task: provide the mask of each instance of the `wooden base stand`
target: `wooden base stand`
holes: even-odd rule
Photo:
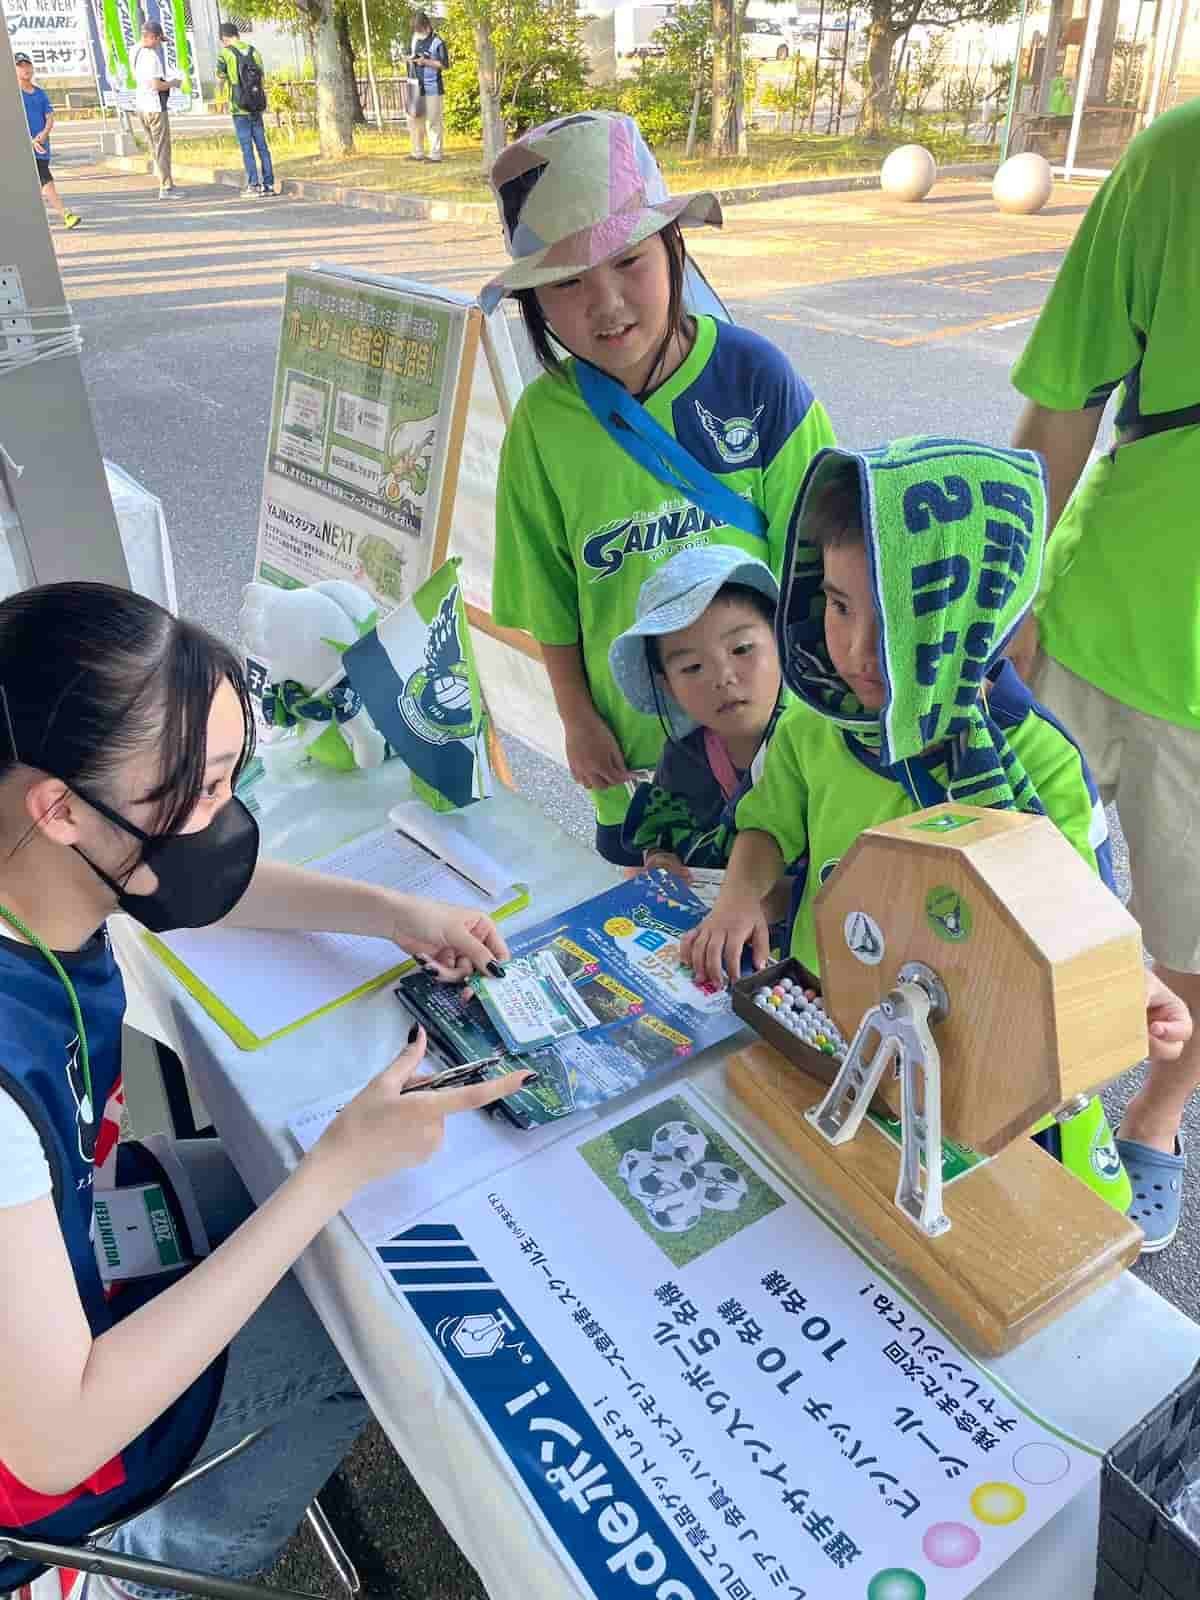
[[[822,1099],[827,1086],[811,1078],[767,1044],[754,1044],[726,1062],[728,1085],[804,1162],[868,1234],[878,1239],[916,1280],[924,1303],[976,1354],[997,1355],[1012,1349],[1119,1273],[1138,1256],[1142,1233],[1028,1139],[1021,1139],[944,1190],[944,1208],[953,1225],[948,1233],[930,1240],[894,1208],[899,1152],[874,1128],[865,1124],[853,1141],[834,1148],[805,1120],[804,1113]]]

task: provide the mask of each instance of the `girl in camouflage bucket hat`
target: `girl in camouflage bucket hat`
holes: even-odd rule
[[[827,415],[783,354],[764,338],[710,315],[696,313],[682,226],[721,223],[720,204],[711,192],[672,196],[634,120],[623,115],[594,112],[565,117],[531,131],[500,155],[491,173],[512,262],[480,294],[486,310],[513,294],[544,373],[526,388],[509,425],[499,469],[493,613],[497,623],[531,632],[541,646],[564,729],[569,770],[594,795],[599,853],[621,865],[641,864],[620,842],[633,777],[656,767],[665,741],[659,721],[630,705],[611,677],[608,646],[635,621],[637,596],[645,579],[683,548],[726,544],[765,561],[778,577],[791,500],[814,454],[834,439]],[[762,512],[766,535],[730,525],[633,459],[593,415],[578,386],[581,363],[620,383],[699,465]]]

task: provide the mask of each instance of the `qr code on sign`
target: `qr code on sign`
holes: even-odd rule
[[[349,435],[355,432],[358,420],[358,405],[355,397],[339,392],[336,403],[335,431],[344,435]]]

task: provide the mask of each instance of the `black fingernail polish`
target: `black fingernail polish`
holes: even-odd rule
[[[419,966],[428,970],[431,964],[428,959],[423,955],[418,953],[414,953],[413,958]]]
[[[410,1029],[406,1042],[410,1045],[415,1042],[419,1031],[419,1023],[414,1023]]]
[[[539,1081],[540,1075],[537,1071],[529,1071],[524,1077],[522,1081],[522,1087],[526,1087],[531,1086]]]
[[[487,972],[496,979],[503,979],[505,976],[505,970],[499,963],[493,960],[488,963]]]

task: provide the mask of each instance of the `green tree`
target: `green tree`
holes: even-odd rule
[[[711,0],[711,28],[713,45],[712,94],[710,152],[713,157],[734,157],[747,154],[745,115],[745,84],[742,31],[748,0]]]
[[[860,114],[859,132],[879,136],[890,121],[893,107],[893,87],[892,60],[896,44],[916,26],[946,28],[961,22],[1004,23],[1016,14],[1020,0],[867,0],[867,56],[864,83],[866,92]]]
[[[905,53],[903,68],[896,73],[893,89],[893,103],[897,125],[902,127],[906,117],[911,115],[914,121],[920,120],[930,96],[943,74],[948,45],[945,34],[938,34],[926,42],[911,44]]]
[[[688,98],[687,155],[693,156],[697,138],[710,121],[713,67],[712,0],[683,0],[654,34],[654,42],[663,48],[665,54],[658,63],[652,58],[642,58],[641,67],[661,67],[659,78],[660,87],[669,93],[672,86],[685,83]]]
[[[510,137],[551,117],[577,108],[587,101],[586,64],[583,56],[580,19],[574,0],[452,0],[442,29],[453,63],[447,79],[447,119],[452,130],[482,135],[484,171],[488,170]]]

